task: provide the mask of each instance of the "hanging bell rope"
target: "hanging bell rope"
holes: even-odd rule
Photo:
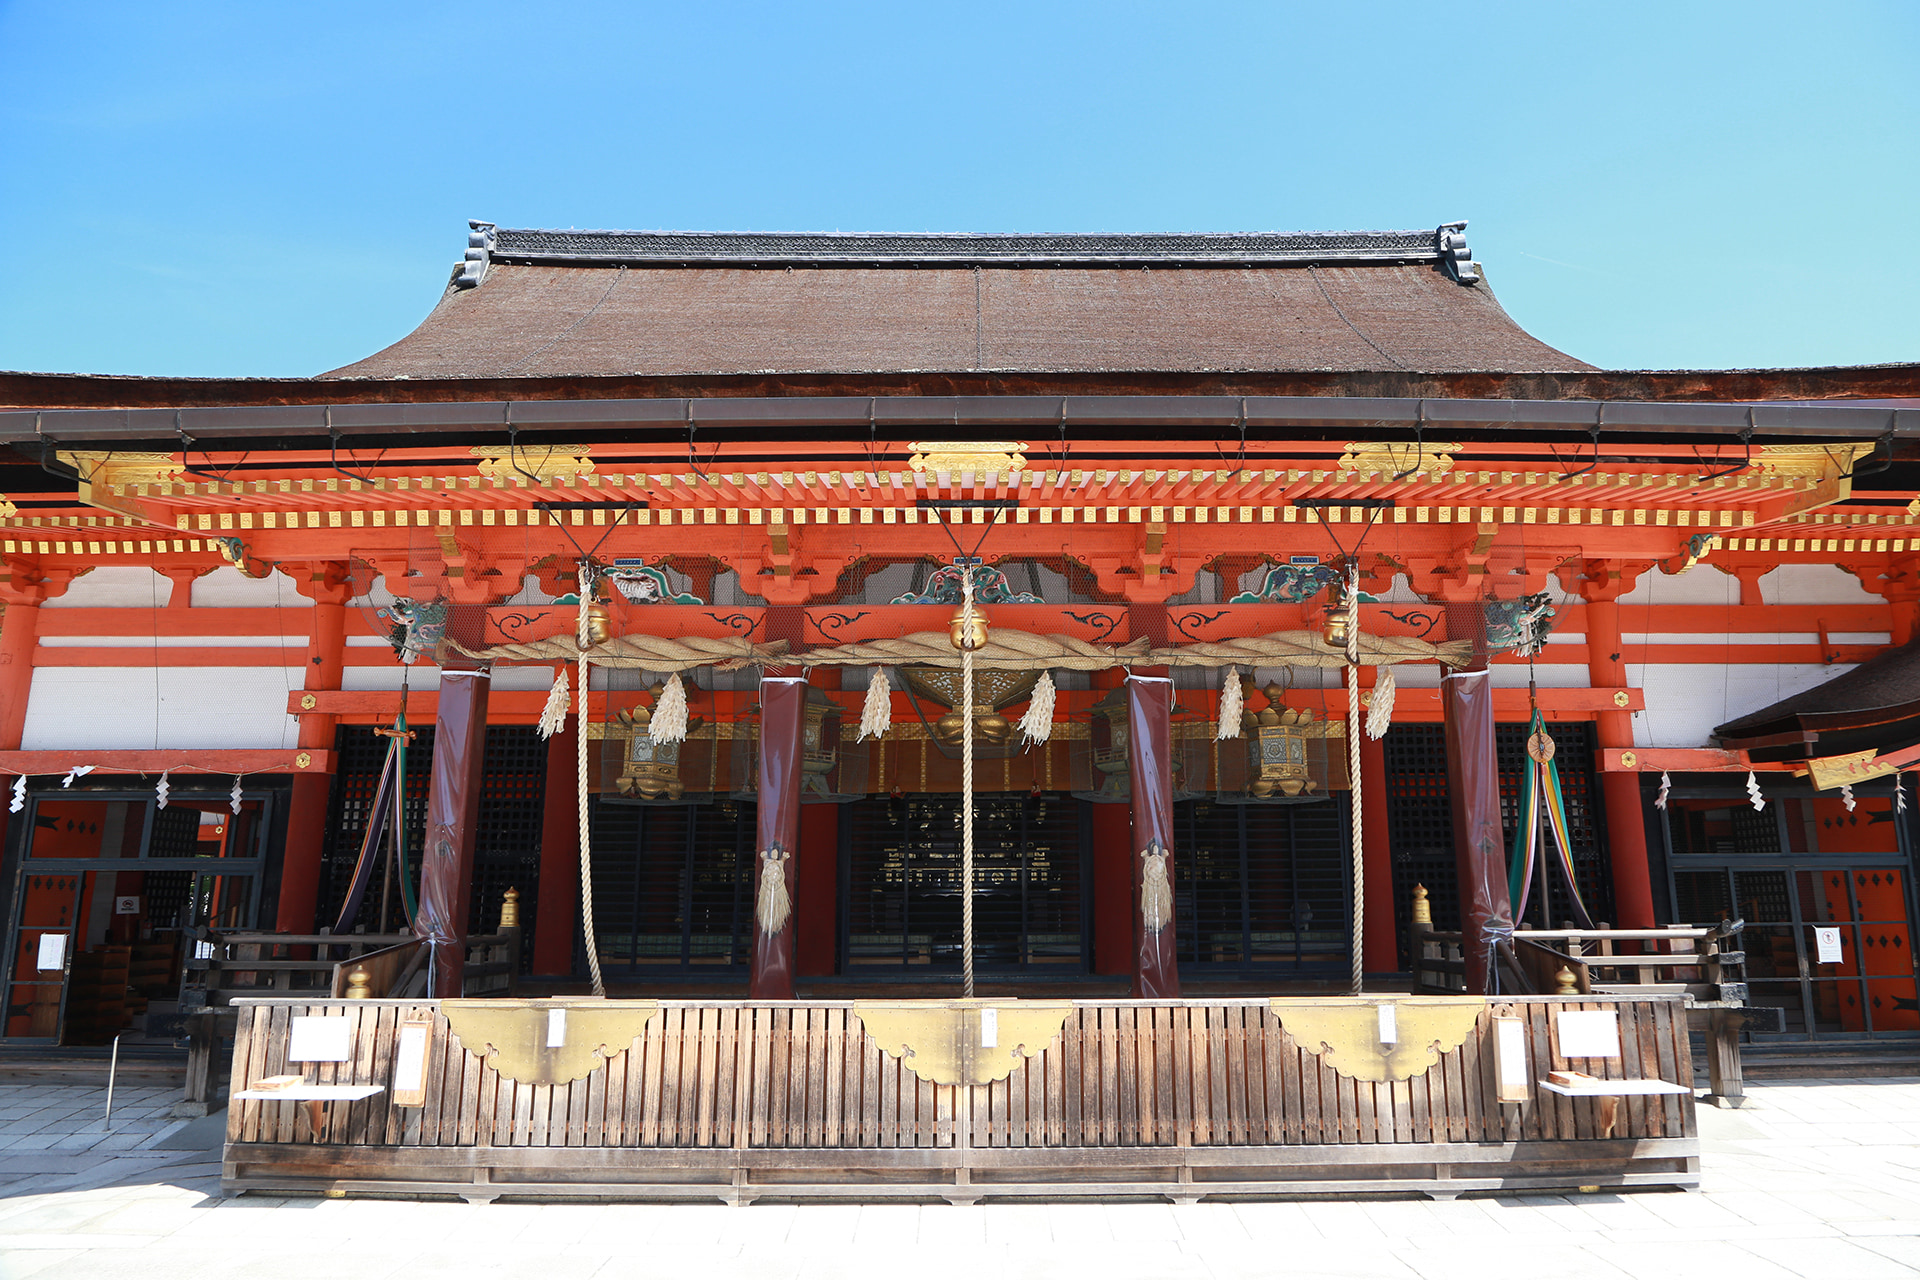
[[[683,742],[687,736],[688,724],[688,709],[687,698],[681,675],[676,672],[670,676],[657,699],[649,726],[649,733],[654,743],[667,744]]]
[[[1223,669],[1221,694],[1215,740],[1220,741],[1240,738],[1243,732],[1242,719],[1244,712],[1244,694],[1238,669],[1232,665]]]
[[[599,954],[594,905],[590,844],[588,756],[588,725],[589,687],[587,650],[591,643],[591,604],[593,592],[593,568],[590,560],[582,558],[577,571],[577,592],[579,605],[575,651],[578,656],[578,708],[576,724],[577,817],[583,929],[593,995],[600,997],[606,995]]]
[[[863,741],[869,737],[880,739],[885,737],[891,724],[892,699],[890,683],[883,666],[876,665],[871,668],[871,674],[861,717],[857,741]]]
[[[1049,741],[1052,733],[1056,700],[1056,688],[1050,672],[1043,671],[1032,692],[1028,710],[1018,723],[1018,727],[1027,745],[1040,745]]]

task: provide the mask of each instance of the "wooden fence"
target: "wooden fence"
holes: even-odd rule
[[[1497,1102],[1490,1019],[1502,1013],[1523,1021],[1531,1076],[1562,1069],[1553,1014],[1569,1010],[1617,1011],[1621,1056],[1577,1062],[1585,1072],[1618,1080],[1692,1081],[1684,1014],[1678,999],[1521,998],[1484,1001],[1463,1041],[1410,1079],[1367,1081],[1334,1070],[1323,1047],[1299,1044],[1267,1000],[1073,1001],[1056,1036],[991,1083],[930,1083],[869,1036],[855,1003],[664,1002],[628,1044],[610,1045],[583,1078],[549,1084],[517,1082],[455,1033],[437,1003],[418,1000],[241,1000],[232,1078],[238,1095],[262,1079],[304,1071],[315,1095],[337,1086],[379,1086],[372,1096],[325,1105],[249,1097],[231,1103],[224,1175],[228,1189],[407,1190],[486,1200],[505,1195],[716,1196],[735,1203],[761,1196],[921,1196],[960,1201],[1019,1194],[1157,1194],[1188,1202],[1203,1196],[1395,1189],[1447,1197],[1469,1189],[1694,1184],[1698,1172],[1692,1094],[1622,1097],[1608,1137],[1599,1098],[1562,1097],[1533,1088],[1518,1105]],[[345,1018],[351,1026],[347,1061],[304,1064],[287,1060],[293,1018]],[[431,1019],[421,1106],[394,1106],[396,1042],[402,1026]],[[584,1008],[584,1002],[525,1002],[528,1008]]]

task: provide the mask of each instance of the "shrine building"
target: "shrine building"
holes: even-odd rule
[[[213,932],[420,931],[461,958],[516,894],[522,990],[755,996],[990,989],[1003,993],[1336,992],[1403,981],[1418,890],[1442,928],[1591,920],[1630,928],[1743,919],[1749,996],[1789,1038],[1920,1035],[1913,966],[1913,791],[1903,772],[1920,765],[1918,367],[1652,372],[1603,371],[1532,336],[1502,309],[1459,224],[1399,232],[1182,235],[790,235],[514,230],[476,222],[439,302],[414,331],[354,364],[302,380],[0,374],[0,785],[11,786],[0,887],[7,1043],[95,1043],[160,1024]],[[1525,789],[1552,764],[1563,815],[1527,876],[1513,874]]]

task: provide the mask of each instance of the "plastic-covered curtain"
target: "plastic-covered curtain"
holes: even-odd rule
[[[1166,678],[1129,676],[1126,681],[1129,734],[1128,738],[1133,840],[1132,875],[1135,948],[1133,995],[1137,998],[1176,998],[1180,995],[1172,883],[1174,847],[1170,727],[1172,682]]]
[[[776,677],[761,679],[756,852],[754,878],[755,930],[750,966],[749,996],[753,999],[794,999],[795,931],[793,905],[796,900],[795,854],[798,843],[807,682],[802,678]]]
[[[487,670],[462,670],[446,667],[440,681],[418,912],[414,924],[415,933],[428,941],[432,956],[430,995],[434,998],[455,998],[462,994],[472,883],[471,872],[481,789],[490,680]]]
[[[1468,995],[1498,994],[1497,952],[1511,945],[1513,922],[1504,857],[1498,774],[1495,753],[1493,695],[1490,672],[1483,669],[1448,673],[1443,682],[1443,707],[1456,862],[1462,911],[1463,954]]]

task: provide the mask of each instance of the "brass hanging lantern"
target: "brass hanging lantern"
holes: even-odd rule
[[[1284,691],[1277,683],[1271,683],[1263,690],[1271,705],[1258,713],[1249,745],[1253,777],[1248,786],[1249,794],[1262,799],[1278,796],[1293,798],[1314,798],[1315,787],[1308,762],[1307,744],[1308,728],[1314,721],[1312,710],[1284,708],[1281,701]]]
[[[826,796],[833,792],[827,781],[838,764],[840,741],[841,707],[817,688],[808,686],[804,709],[804,724],[802,740],[802,788]]]
[[[641,705],[629,711],[619,711],[615,717],[628,738],[622,771],[615,784],[621,794],[652,801],[678,801],[683,797],[685,788],[680,776],[681,742],[657,743],[651,733],[652,709]]]

